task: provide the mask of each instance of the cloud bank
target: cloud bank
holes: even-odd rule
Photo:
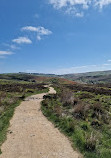
[[[65,13],[69,14],[73,14],[73,15],[78,17],[82,17],[84,16],[84,12],[89,9],[92,8],[98,9],[96,8],[100,9],[99,10],[103,8],[105,6],[107,6],[111,4],[111,0],[49,0],[49,4],[50,4],[56,9],[65,11]]]

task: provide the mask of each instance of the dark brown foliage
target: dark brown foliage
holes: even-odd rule
[[[94,95],[89,93],[82,93],[79,97],[79,99],[83,99],[88,98],[89,99],[90,97],[90,99],[94,97]]]
[[[86,145],[85,146],[86,150],[90,151],[94,151],[96,147],[96,144],[97,140],[93,133],[90,133],[92,134],[88,137],[87,135],[86,140]]]
[[[73,115],[77,118],[80,118],[85,120],[87,118],[87,114],[89,113],[87,113],[90,107],[89,105],[85,104],[82,102],[78,102],[78,104],[74,107],[74,111]]]
[[[61,99],[61,103],[62,102],[64,106],[71,105],[75,104],[74,103],[74,95],[70,90],[66,89],[67,90],[63,89],[61,93],[61,97],[60,95]]]
[[[97,94],[111,95],[111,90],[108,88],[100,87],[96,86],[92,85],[94,86],[90,85],[76,84],[72,85],[67,85],[67,89],[68,88],[76,92],[79,91],[85,91]]]
[[[41,90],[46,88],[42,85],[44,84],[6,84],[4,85],[0,85],[0,91],[11,92],[22,92],[26,89],[34,89]]]
[[[60,106],[55,106],[53,110],[59,118],[60,115],[61,117],[62,111],[62,110]]]

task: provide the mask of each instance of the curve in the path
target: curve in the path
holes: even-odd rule
[[[10,126],[8,130],[7,139],[2,146],[1,151],[2,149],[2,153],[0,156],[0,158],[79,158],[80,156],[77,152],[73,150],[69,141],[64,135],[60,133],[58,129],[54,127],[52,123],[47,120],[40,110],[41,104],[40,104],[43,99],[43,97],[45,93],[41,94],[38,94],[31,97],[29,97],[24,101],[21,104],[21,105],[16,108],[15,113],[13,117],[10,122]],[[49,93],[56,93],[54,89],[51,86],[50,89]]]

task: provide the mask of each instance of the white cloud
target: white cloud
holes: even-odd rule
[[[111,4],[111,0],[94,0],[96,1],[95,4],[95,5],[100,7],[101,10],[103,7]]]
[[[25,31],[29,31],[36,32],[41,35],[49,35],[53,33],[49,30],[44,28],[45,27],[38,26],[40,27],[27,26],[25,27],[24,27],[20,30]]]
[[[41,26],[37,27],[31,26],[26,26],[20,29],[23,31],[25,31],[36,32],[37,34],[37,39],[40,40],[41,40],[41,36],[53,34],[51,33],[53,32]]]
[[[37,30],[38,34],[43,35],[49,35],[53,33],[49,30],[47,29],[46,29],[43,27],[38,27],[38,32]]]
[[[14,53],[10,51],[0,51],[0,56],[5,55],[12,55]]]
[[[18,44],[24,44],[22,43],[27,44],[31,44],[32,42],[29,38],[25,37],[20,37],[16,39],[11,40],[14,42]]]
[[[56,8],[60,8],[69,6],[82,5],[83,8],[87,6],[88,7],[91,2],[91,0],[49,0],[49,3],[53,5],[55,9]]]
[[[111,59],[110,59],[108,60],[107,61],[107,62],[111,62]]]
[[[84,15],[83,10],[87,10],[90,6],[91,2],[91,0],[49,0],[49,3],[56,9],[62,9],[66,12],[65,13],[71,14],[77,17],[83,17]]]
[[[2,59],[6,58],[6,55],[10,55],[15,54],[13,52],[9,51],[0,51],[0,58]]]
[[[21,30],[24,31],[28,31],[37,32],[38,30],[38,28],[37,27],[29,26],[25,26],[27,27],[22,27]]]
[[[83,17],[84,15],[84,13],[83,12],[79,13],[79,12],[74,15],[77,17]]]
[[[71,14],[77,17],[81,17],[80,18],[84,16],[84,12],[83,11],[79,11],[79,10],[72,6],[70,7],[68,7],[65,11],[65,13],[70,15]]]
[[[49,4],[50,4],[56,9],[61,9],[67,13],[69,14],[69,13],[74,15],[75,16],[79,17],[83,17],[83,14],[78,14],[79,15],[81,16],[77,16],[77,13],[85,12],[85,11],[91,7],[96,8],[102,9],[103,7],[111,4],[111,0],[49,0]]]

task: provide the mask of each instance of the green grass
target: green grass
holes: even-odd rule
[[[25,81],[20,81],[10,80],[4,79],[0,79],[0,84],[4,85],[7,84],[11,84],[15,83],[18,84],[16,83],[25,84],[31,84],[31,82]]]
[[[21,100],[17,101],[17,103],[12,105],[8,108],[7,109],[0,117],[0,147],[6,138],[6,136],[7,130],[9,126],[9,122],[12,117],[14,113],[14,109],[21,103]]]
[[[78,99],[79,100],[78,107],[79,105],[79,109],[75,110],[77,111],[76,116],[72,111],[74,107],[70,103],[66,103],[64,107],[64,98],[62,101],[61,96],[61,88],[56,88],[57,92],[57,95],[50,95],[49,99],[47,95],[47,98],[42,102],[42,106],[41,108],[43,113],[48,119],[54,123],[55,127],[59,128],[59,130],[69,137],[72,142],[74,149],[76,148],[83,154],[85,158],[110,158],[111,156],[111,127],[110,123],[111,119],[111,98],[110,96],[102,95],[94,95],[93,93],[83,92],[78,93],[74,93],[74,98]],[[84,118],[81,114],[79,118],[78,117],[79,112],[84,114]],[[88,107],[88,109],[85,114],[84,110]],[[97,124],[92,125],[92,122],[97,123]],[[63,96],[63,90],[62,92],[62,98]],[[66,94],[65,92],[65,96],[66,98]]]

